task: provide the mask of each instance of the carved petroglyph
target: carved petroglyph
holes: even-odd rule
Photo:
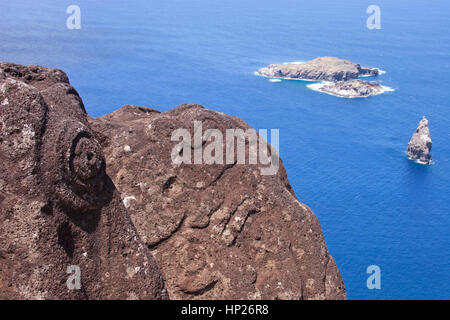
[[[105,171],[106,165],[102,150],[89,126],[83,104],[75,89],[69,83],[67,77],[62,71],[34,66],[23,66],[0,62],[0,193],[0,299],[159,299],[168,297],[161,274],[146,246],[141,241],[121,200],[119,193]],[[78,266],[81,279],[79,287],[69,290],[66,284],[68,266]]]
[[[84,125],[76,121],[67,121],[61,127],[61,133],[58,142],[58,149],[61,153],[60,159],[61,175],[62,182],[57,191],[58,198],[66,205],[72,208],[82,210],[92,210],[103,205],[102,192],[105,182],[105,160],[100,146],[88,128]]]
[[[260,169],[265,165],[260,163],[246,163],[217,164],[173,163],[174,147],[179,141],[171,141],[172,133],[179,128],[185,128],[192,140],[188,148],[184,149],[195,161],[195,153],[202,149],[206,150],[212,143],[207,133],[211,129],[216,129],[226,136],[226,129],[240,129],[244,131],[250,128],[243,120],[206,109],[196,104],[184,104],[172,110],[161,113],[149,108],[126,106],[103,117],[89,120],[94,132],[109,136],[102,145],[106,157],[108,173],[124,196],[135,196],[128,210],[141,237],[150,248],[164,274],[168,291],[174,299],[293,299],[317,297],[327,297],[345,298],[345,291],[338,270],[334,265],[326,269],[324,264],[329,257],[318,222],[306,206],[300,205],[293,192],[281,162],[279,169],[274,175],[263,175]],[[250,151],[249,140],[242,141],[247,156]],[[314,279],[314,285],[307,289],[304,279]],[[323,280],[326,275],[330,281],[326,294]],[[201,130],[194,125],[200,121],[205,135],[200,137]],[[130,146],[131,152],[123,152],[126,145]]]

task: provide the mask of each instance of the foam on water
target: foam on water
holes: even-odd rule
[[[296,65],[294,64],[300,65],[298,64],[303,64],[306,62],[304,61],[295,61],[293,62],[284,62],[283,65],[293,64]]]

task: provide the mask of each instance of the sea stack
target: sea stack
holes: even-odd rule
[[[408,145],[406,153],[410,159],[422,164],[430,164],[432,159],[430,153],[432,146],[432,141],[430,135],[428,124],[428,120],[424,117],[420,122]]]

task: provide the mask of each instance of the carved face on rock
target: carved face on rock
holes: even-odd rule
[[[57,198],[66,206],[70,208],[85,211],[93,210],[103,205],[103,200],[100,196],[104,188],[106,179],[105,166],[105,161],[102,150],[99,144],[88,127],[79,121],[68,120],[58,126],[60,130],[60,134],[56,149],[60,151],[59,163],[60,175],[61,180],[57,186],[56,191]]]
[[[0,63],[0,213],[0,232],[0,299],[86,299],[167,298],[161,274],[146,248],[141,242],[121,200],[118,192],[105,171],[106,165],[102,150],[89,126],[81,99],[62,72],[33,66],[29,67]],[[82,290],[67,290],[68,281],[67,266],[76,265],[80,267]]]

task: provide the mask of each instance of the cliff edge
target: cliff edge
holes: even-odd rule
[[[287,179],[285,169],[280,161],[276,174],[262,175],[263,164],[238,164],[235,158],[233,163],[174,164],[171,158],[174,148],[179,142],[172,139],[173,132],[183,127],[191,145],[186,148],[190,159],[198,149],[208,150],[213,140],[207,133],[215,131],[216,135],[226,137],[226,131],[230,129],[246,131],[251,129],[243,120],[210,110],[196,104],[183,104],[170,111],[161,113],[154,109],[129,105],[102,117],[88,120],[98,136],[106,156],[107,171],[122,194],[122,198],[140,235],[152,252],[162,270],[170,296],[175,299],[342,299],[346,297],[344,284],[334,261],[327,249],[318,220],[308,207],[298,201]],[[245,150],[248,157],[251,149],[250,142],[245,138]],[[227,145],[223,142],[223,156],[227,151]],[[195,143],[195,135],[202,138]]]
[[[162,113],[150,108],[126,106],[103,117],[94,119],[87,116],[82,100],[62,70],[0,62],[0,187],[0,299],[164,299],[169,297],[178,299],[346,299],[345,288],[336,264],[327,249],[318,220],[308,207],[298,201],[288,181],[282,163],[276,161],[275,171],[263,175],[268,163],[241,163],[238,159],[228,163],[179,163],[175,161],[182,153],[173,137],[178,128],[187,139],[182,150],[196,155],[198,150],[211,150],[212,141],[231,128],[251,133],[251,128],[242,120],[192,104],[186,104]],[[68,286],[69,271],[75,266],[80,268],[81,288],[74,290]],[[236,142],[233,152],[240,144],[250,158],[254,146],[245,138]],[[258,145],[275,161],[276,151],[265,144]],[[214,158],[221,150],[214,148]],[[229,145],[223,145],[224,155]]]
[[[121,200],[120,195],[105,170],[106,164],[102,150],[89,126],[82,101],[75,89],[71,86],[65,73],[60,70],[33,66],[24,66],[8,63],[0,63],[0,233],[0,299],[163,299],[168,298],[160,271],[147,248],[141,241]]]

